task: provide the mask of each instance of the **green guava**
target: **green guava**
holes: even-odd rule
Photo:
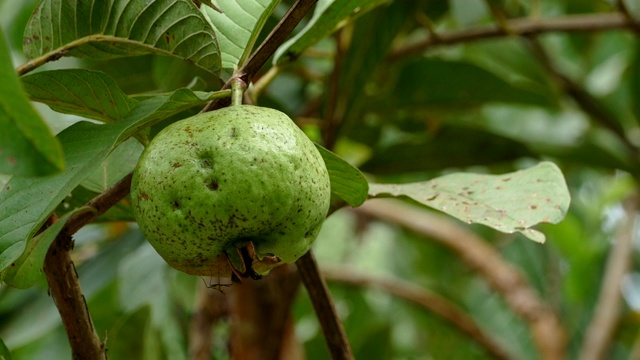
[[[253,277],[268,273],[272,268],[281,264],[294,262],[309,250],[319,231],[328,211],[330,200],[329,176],[324,161],[315,146],[288,116],[276,110],[247,105],[239,105],[197,115],[168,126],[155,136],[141,156],[133,176],[131,196],[134,213],[140,228],[147,239],[169,265],[188,274],[216,277],[237,275]]]

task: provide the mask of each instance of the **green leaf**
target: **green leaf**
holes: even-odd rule
[[[221,93],[195,93],[186,89],[181,89],[168,96],[159,96],[143,101],[119,122],[103,125],[86,122],[79,122],[61,132],[58,136],[65,150],[67,167],[63,173],[43,178],[13,177],[0,194],[0,271],[6,268],[22,254],[27,239],[31,238],[49,215],[65,197],[99,166],[114,148],[142,128],[197,105],[203,105],[213,97],[217,97]]]
[[[408,108],[422,108],[455,109],[478,106],[487,103],[518,103],[545,106],[554,106],[546,96],[530,90],[513,86],[494,74],[476,65],[462,61],[444,60],[432,58],[425,58],[409,62],[401,70],[393,92],[398,106]]]
[[[102,72],[82,69],[65,69],[61,70],[45,71],[27,75],[21,78],[26,91],[32,100],[46,104],[57,112],[76,115],[87,118],[111,122],[115,121],[124,117],[138,102],[128,96],[120,89],[112,78]]]
[[[11,57],[2,30],[0,30],[0,173],[24,176],[39,176],[54,173],[63,169],[64,163],[62,148],[49,129],[31,105],[25,95],[22,87],[12,66]]]
[[[561,172],[555,164],[548,162],[542,162],[536,166],[528,169],[502,175],[495,175],[460,173],[443,176],[429,181],[406,184],[371,184],[369,193],[372,197],[399,196],[406,196],[423,204],[439,210],[468,223],[480,223],[506,233],[519,232],[536,242],[544,242],[544,235],[530,227],[542,222],[557,223],[563,219],[569,207],[570,195]]]
[[[0,337],[0,360],[12,360],[12,356],[8,348],[2,339]]]
[[[369,185],[363,174],[359,170],[348,163],[337,155],[321,146],[316,143],[316,147],[322,156],[329,173],[332,194],[343,200],[348,204],[354,207],[360,206],[367,198],[367,193],[369,189]]]
[[[144,148],[139,142],[132,138],[130,138],[112,151],[109,156],[83,181],[81,185],[89,190],[98,193],[105,191],[130,172],[134,170],[138,159]]]
[[[387,146],[380,146],[376,147],[370,159],[359,168],[368,173],[383,175],[446,169],[453,167],[463,167],[492,164],[515,160],[524,156],[535,156],[528,148],[521,143],[486,131],[482,129],[459,126],[445,125],[438,129],[430,132],[426,129],[413,130],[413,135],[424,134],[412,137],[405,141]]]
[[[352,16],[361,15],[374,7],[387,2],[387,0],[319,0],[312,17],[307,25],[295,36],[280,47],[274,57],[274,62],[278,63],[297,58],[303,51],[317,43],[335,31],[342,25],[346,24],[346,20]]]
[[[338,87],[341,95],[335,99],[336,117],[342,119],[339,132],[343,135],[351,130],[359,134],[362,130],[362,118],[371,109],[370,93],[362,90],[370,87],[373,78],[382,63],[388,66],[384,61],[394,40],[400,31],[406,28],[407,18],[411,17],[416,13],[419,2],[406,3],[400,2],[392,2],[387,5],[379,7],[363,16],[356,22],[351,35],[351,44],[342,58],[342,63],[335,67],[341,69]],[[325,90],[328,94],[334,91],[331,87],[336,85],[326,82]]]
[[[226,72],[225,76],[230,76],[238,67],[242,66],[254,47],[257,38],[264,25],[271,14],[281,0],[245,0],[241,1],[231,0],[217,0],[216,2],[220,11],[214,9],[206,6],[202,9],[206,17],[208,17],[216,31],[222,55],[222,67]]]
[[[70,3],[58,0],[43,0],[35,10],[24,33],[24,51],[27,57],[32,59],[50,52],[59,52],[67,56],[86,57],[97,59],[108,59],[126,56],[135,56],[152,53],[177,57],[188,61],[214,74],[218,74],[221,60],[215,32],[190,0],[160,0],[156,1],[134,0],[117,0],[103,1],[81,0]]]
[[[50,246],[71,216],[77,213],[92,211],[90,207],[82,207],[69,212],[40,234],[27,241],[26,248],[22,255],[15,261],[11,265],[3,275],[5,282],[9,285],[17,288],[24,289],[34,286],[40,277],[44,275],[43,268],[45,257]]]
[[[632,111],[636,121],[640,123],[640,101],[637,100],[640,98],[640,39],[636,39],[634,46],[634,51],[633,56],[630,67],[628,71],[628,77],[630,78],[632,97],[636,100],[632,102]]]

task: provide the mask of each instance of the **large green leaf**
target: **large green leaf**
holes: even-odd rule
[[[134,170],[138,159],[144,149],[142,145],[132,137],[113,150],[107,158],[82,182],[82,186],[91,191],[99,193],[104,191],[113,185],[123,177]]]
[[[101,72],[82,69],[66,69],[62,70],[45,71],[27,75],[21,78],[26,91],[32,100],[46,104],[58,112],[76,115],[87,118],[112,122],[124,117],[138,102],[128,96],[120,89],[112,78]]]
[[[341,25],[346,24],[345,20],[354,15],[360,15],[380,4],[387,2],[387,0],[319,0],[317,4],[312,17],[307,25],[295,36],[281,46],[275,54],[274,61],[278,63],[291,59],[297,58],[303,51],[312,46],[332,33]]]
[[[379,7],[358,19],[353,29],[351,43],[348,49],[336,67],[340,69],[338,89],[340,89],[340,97],[328,97],[330,101],[336,101],[334,117],[342,119],[339,132],[341,134],[352,132],[356,134],[362,132],[362,120],[371,109],[370,92],[361,90],[379,87],[370,85],[377,71],[387,55],[393,41],[401,30],[406,27],[407,18],[411,17],[417,11],[418,3],[392,2],[390,4]],[[331,82],[327,82],[325,92],[330,93],[334,91]]]
[[[31,239],[27,240],[26,248],[22,255],[14,262],[11,265],[2,276],[5,282],[9,285],[18,288],[25,289],[34,286],[40,277],[44,275],[43,270],[44,260],[49,248],[70,217],[77,213],[90,211],[93,209],[86,207],[80,207],[66,214],[44,231]]]
[[[545,242],[544,234],[530,227],[543,222],[557,223],[563,219],[569,207],[570,195],[561,172],[555,164],[548,162],[542,162],[536,166],[528,169],[502,175],[494,175],[463,173],[450,174],[429,181],[405,184],[371,184],[369,193],[372,197],[399,196],[406,196],[423,204],[439,210],[468,223],[480,223],[506,233],[519,232],[536,242]]]
[[[397,106],[408,108],[421,108],[454,109],[473,107],[487,103],[517,103],[544,106],[555,106],[547,97],[535,91],[513,86],[501,78],[482,68],[468,62],[438,59],[434,58],[424,58],[409,62],[402,67],[393,92]]]
[[[50,130],[30,104],[20,84],[17,76],[12,66],[11,57],[3,33],[0,27],[0,173],[27,176],[34,176],[50,174],[61,170],[64,166],[62,149]]]
[[[11,360],[12,358],[12,356],[8,348],[5,344],[3,340],[0,337],[0,360]]]
[[[245,0],[241,1],[231,0],[216,0],[220,12],[208,6],[203,7],[204,14],[208,17],[216,31],[222,55],[222,67],[225,72],[225,76],[230,76],[238,67],[242,66],[252,50],[257,38],[265,23],[275,8],[278,4],[280,0]]]
[[[44,222],[49,215],[67,195],[98,167],[115,147],[142,128],[163,119],[197,105],[202,105],[221,93],[195,93],[186,89],[181,89],[168,96],[159,96],[143,101],[119,122],[102,125],[86,122],[80,122],[66,129],[57,136],[64,147],[67,166],[63,173],[43,178],[13,177],[0,194],[0,271],[6,268],[22,254],[26,242]]]
[[[50,52],[59,52],[64,55],[100,59],[107,59],[126,56],[134,56],[152,53],[173,56],[186,60],[214,74],[220,71],[220,54],[214,31],[193,3],[188,0],[160,0],[156,1],[136,0],[109,0],[105,1],[81,0],[71,2],[60,0],[43,0],[33,13],[24,34],[24,51],[28,58],[32,59]]]
[[[322,156],[329,173],[330,178],[331,190],[332,196],[336,196],[344,201],[348,204],[354,207],[359,206],[367,199],[368,183],[364,176],[359,170],[348,163],[337,155],[321,146],[316,143],[316,147]]]

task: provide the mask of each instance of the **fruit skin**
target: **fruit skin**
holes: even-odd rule
[[[293,262],[306,253],[315,239],[328,212],[330,197],[329,176],[322,157],[314,145],[289,117],[276,110],[247,105],[240,105],[200,114],[175,123],[162,130],[151,142],[142,154],[133,176],[131,196],[134,213],[140,228],[156,251],[173,267],[189,274],[207,276],[229,276],[231,271],[225,253],[245,246],[250,240],[255,248],[253,267],[256,273],[264,274],[277,265]],[[277,263],[259,261],[266,258],[274,259],[273,254],[281,260]]]

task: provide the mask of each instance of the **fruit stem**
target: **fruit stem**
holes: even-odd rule
[[[242,105],[243,97],[244,92],[247,86],[247,85],[242,79],[238,78],[233,78],[232,83],[231,106],[237,106]]]

